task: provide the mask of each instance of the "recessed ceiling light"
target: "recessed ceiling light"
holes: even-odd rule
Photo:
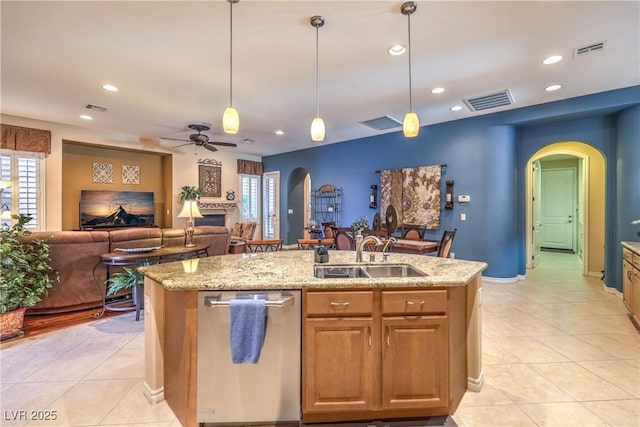
[[[560,89],[562,86],[558,84],[553,84],[555,85],[551,85],[545,88],[545,91],[554,91]]]
[[[544,59],[543,64],[547,65],[554,64],[559,62],[564,58],[560,55],[554,55]]]
[[[84,120],[92,120],[93,118],[91,116],[87,115],[80,115],[80,118]]]
[[[437,87],[431,90],[433,91],[430,91],[434,94],[439,94],[444,92],[445,90],[445,89],[441,87]]]
[[[450,107],[450,110],[456,112],[454,111],[458,111],[462,110],[462,107],[458,105],[457,105]]]
[[[104,89],[108,91],[115,92],[119,91],[117,90],[119,89],[115,86],[110,84],[105,84],[101,87]]]
[[[388,49],[388,53],[393,56],[397,56],[402,54],[405,53],[406,49],[407,48],[403,45],[397,44],[395,45],[394,45]]]
[[[280,130],[276,130],[275,133],[277,135],[283,135],[284,133],[284,131]]]

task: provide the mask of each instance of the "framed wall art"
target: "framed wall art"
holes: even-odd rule
[[[201,191],[201,197],[221,197],[221,167],[209,165],[199,164],[199,187]]]

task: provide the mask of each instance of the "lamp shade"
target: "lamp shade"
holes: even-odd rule
[[[0,216],[0,220],[4,221],[8,221],[12,219],[11,212],[11,211],[4,207],[3,206]]]
[[[312,141],[319,142],[323,141],[325,136],[325,127],[323,119],[320,117],[315,117],[312,123],[310,131],[311,135]]]
[[[179,218],[201,218],[203,217],[199,210],[198,206],[198,202],[195,200],[186,200],[183,205],[182,209],[178,215]]]
[[[0,189],[3,190],[10,187],[11,185],[11,181],[1,180],[0,181]]]
[[[420,126],[418,117],[415,112],[408,112],[405,116],[403,123],[403,130],[404,136],[408,138],[412,137],[416,137],[419,133]]]
[[[223,128],[225,133],[232,134],[237,134],[239,127],[239,115],[236,109],[232,107],[227,107],[224,112],[223,117]]]

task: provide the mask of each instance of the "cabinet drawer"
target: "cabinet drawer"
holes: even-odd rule
[[[346,292],[306,292],[306,315],[326,315],[331,316],[354,315],[367,315],[372,313],[373,309],[373,291],[350,291]]]
[[[447,313],[447,290],[423,290],[421,291],[382,291],[382,310],[383,314],[412,314],[435,313]]]

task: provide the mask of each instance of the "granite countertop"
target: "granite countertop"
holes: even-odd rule
[[[328,278],[322,279],[313,277],[314,255],[313,250],[290,250],[284,251],[249,254],[221,255],[198,259],[196,272],[187,273],[182,261],[172,262],[142,267],[138,270],[145,276],[159,283],[169,290],[242,290],[265,289],[348,288],[386,286],[395,287],[454,286],[464,285],[487,267],[486,263],[428,256],[393,253],[387,264],[410,264],[428,275],[423,277],[389,278]],[[329,264],[355,265],[355,251],[329,251]],[[381,264],[381,254],[376,252],[377,264]],[[369,252],[363,252],[363,259],[369,259]],[[188,259],[184,264],[191,264]]]
[[[621,242],[623,246],[630,250],[636,254],[640,256],[640,242],[628,242],[622,241],[624,242]]]

